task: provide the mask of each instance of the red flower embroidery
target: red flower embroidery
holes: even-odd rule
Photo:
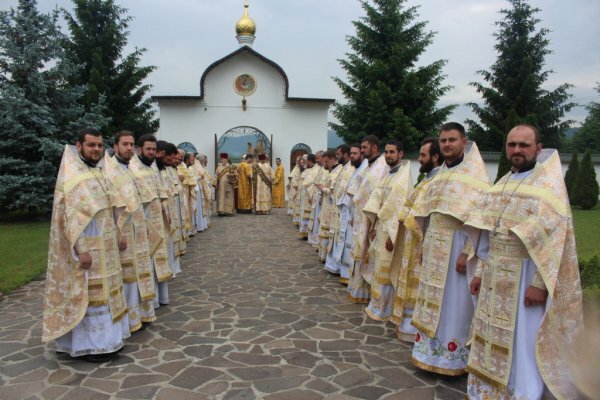
[[[415,340],[415,342],[419,342],[421,339],[421,337],[419,333],[417,332]]]
[[[451,353],[452,352],[456,351],[458,346],[457,345],[455,342],[449,342],[448,345],[448,349]]]

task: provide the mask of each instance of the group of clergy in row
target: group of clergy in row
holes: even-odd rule
[[[232,216],[237,213],[250,214],[254,211],[255,215],[268,215],[273,208],[285,208],[285,192],[284,171],[280,158],[276,158],[276,170],[272,169],[266,154],[258,154],[258,163],[254,160],[254,155],[250,153],[243,155],[241,161],[237,166],[232,164],[227,153],[220,153],[220,164],[217,168],[215,185],[216,189],[217,211],[219,216]]]
[[[368,304],[365,311],[371,319],[395,323],[399,339],[413,343],[412,362],[416,367],[442,375],[455,376],[469,373],[467,394],[470,399],[540,399],[546,389],[559,399],[576,398],[568,363],[582,325],[582,300],[571,212],[563,178],[560,160],[556,149],[542,149],[539,131],[531,125],[517,125],[508,134],[505,150],[512,170],[492,186],[476,144],[467,140],[463,125],[448,122],[442,126],[438,137],[427,138],[421,144],[418,160],[422,179],[414,186],[409,161],[403,160],[403,143],[389,140],[381,150],[377,136],[367,136],[359,143],[299,158],[290,176],[288,212],[299,229],[299,235],[315,247],[326,270],[339,276],[339,282],[347,286],[347,296],[352,302]]]
[[[77,134],[76,145],[66,145],[62,159],[55,189],[51,225],[43,320],[43,341],[55,340],[56,351],[93,362],[102,362],[112,359],[123,346],[125,339],[156,319],[155,309],[169,303],[168,282],[181,272],[180,258],[186,251],[186,244],[191,236],[208,228],[211,216],[213,180],[206,168],[206,156],[200,159],[165,141],[158,141],[154,135],[141,135],[136,150],[134,133],[122,130],[115,136],[113,149],[104,151],[102,134],[94,129],[84,129]]]

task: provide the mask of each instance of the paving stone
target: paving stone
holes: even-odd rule
[[[354,388],[344,392],[344,394],[350,395],[350,396],[362,399],[369,400],[373,400],[380,399],[384,395],[390,392],[389,390],[384,388],[373,386],[359,386],[361,387]]]
[[[16,384],[7,385],[0,387],[0,399],[7,400],[21,400],[27,397],[44,389],[44,383],[39,381],[37,382],[32,382]]]
[[[135,388],[119,391],[116,396],[120,399],[126,399],[137,400],[150,399],[154,397],[159,388],[156,386],[145,386],[141,387]]]
[[[213,379],[222,375],[223,373],[217,370],[211,368],[201,367],[192,367],[187,369],[170,382],[171,385],[181,387],[187,389],[192,390]]]
[[[394,393],[383,397],[383,400],[434,400],[435,396],[434,392],[435,388],[431,387],[424,388],[410,388],[402,391],[398,393]]]
[[[121,386],[121,389],[125,389],[144,386],[160,382],[166,381],[170,378],[166,375],[160,374],[145,374],[143,375],[139,375],[129,376],[125,378]]]
[[[447,400],[455,400],[464,399],[464,393],[462,393],[458,391],[440,385],[436,387],[435,392],[437,398]]]
[[[299,400],[319,400],[323,398],[323,396],[313,391],[297,389],[294,390],[286,391],[268,395],[264,396],[264,400],[292,400],[290,399]]]
[[[189,346],[183,349],[183,352],[188,355],[193,357],[200,358],[205,358],[211,355],[213,350],[213,346],[207,345],[200,345],[196,346]]]
[[[338,391],[338,388],[334,386],[334,385],[327,381],[319,378],[319,379],[312,380],[312,381],[306,384],[306,387],[325,394],[330,394],[334,392]]]
[[[266,393],[272,393],[288,389],[295,388],[300,386],[310,378],[306,376],[296,376],[294,377],[289,377],[285,379],[279,378],[273,378],[254,381],[254,386],[260,391]]]
[[[355,350],[358,344],[360,344],[355,341],[351,340],[339,339],[341,340],[325,341],[321,341],[318,346],[320,351],[336,351],[351,350]]]
[[[281,359],[278,357],[267,355],[254,354],[242,353],[231,353],[226,357],[233,361],[237,361],[249,365],[256,365],[254,366],[263,365],[273,365],[280,364]]]
[[[65,393],[70,388],[58,386],[50,386],[42,391],[41,394],[42,398],[46,400],[55,400],[57,399]]]
[[[304,367],[311,368],[316,364],[319,359],[320,358],[308,352],[304,351],[298,351],[296,352],[286,353],[281,356],[290,364],[296,365]]]
[[[224,395],[223,399],[226,400],[253,400],[257,398],[252,389],[234,389],[229,391]]]
[[[373,379],[373,373],[363,370],[359,368],[354,368],[347,371],[335,378],[334,382],[340,386],[346,388],[350,388],[362,384],[371,382]]]
[[[336,372],[338,372],[333,366],[329,365],[321,365],[312,370],[311,374],[314,376],[321,377],[323,378],[331,376],[338,373]]]
[[[171,362],[163,363],[153,368],[154,371],[173,377],[178,374],[181,370],[190,364],[190,361],[186,360],[181,361],[175,361]]]
[[[173,388],[161,388],[156,395],[156,400],[199,400],[210,399],[209,395],[205,395],[195,392],[181,389]]]
[[[88,378],[83,382],[83,386],[93,389],[108,393],[114,393],[118,391],[120,386],[120,382],[113,380],[92,378]]]
[[[243,380],[255,380],[268,378],[273,377],[278,377],[282,375],[282,369],[274,367],[263,367],[259,368],[251,367],[245,368],[238,368],[230,369],[229,372],[235,376]]]

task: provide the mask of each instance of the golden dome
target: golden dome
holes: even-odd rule
[[[244,13],[242,17],[238,21],[235,27],[237,35],[254,36],[256,32],[256,25],[254,21],[249,17],[248,12],[248,6],[247,2],[244,6]]]

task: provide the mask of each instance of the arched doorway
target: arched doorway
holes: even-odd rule
[[[196,148],[192,143],[188,142],[182,142],[176,147],[179,149],[181,149],[185,151],[186,153],[190,153],[197,154],[198,152]]]
[[[312,152],[311,148],[307,145],[303,143],[298,143],[292,147],[290,157],[290,171],[292,171],[296,164],[296,160],[298,156],[303,156],[304,154],[308,154],[312,153]]]
[[[257,158],[258,154],[262,153],[267,155],[272,163],[272,135],[271,140],[261,131],[253,127],[247,126],[240,126],[227,130],[217,141],[217,137],[215,133],[215,165],[219,164],[219,154],[224,152],[229,154],[229,160],[233,163],[239,163],[243,155],[250,152]]]

